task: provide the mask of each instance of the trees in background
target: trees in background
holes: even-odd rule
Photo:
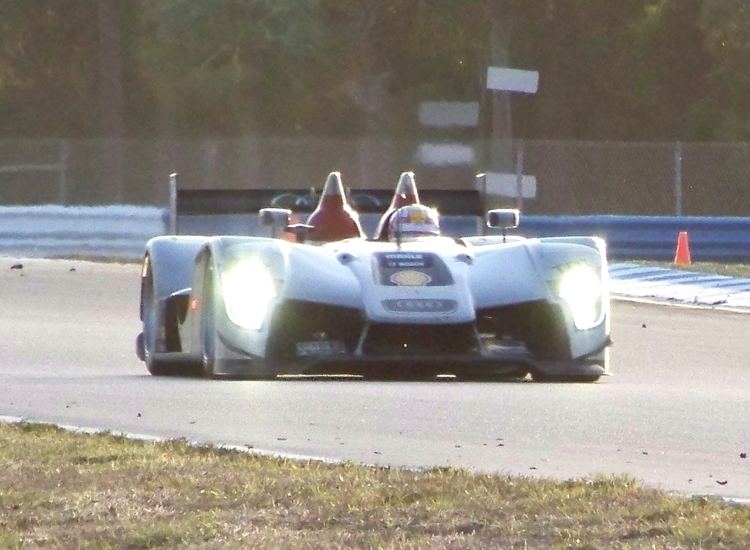
[[[72,0],[53,2],[38,0],[19,2],[15,0],[0,0],[0,117],[0,128],[3,135],[83,135],[97,131],[97,113],[92,111],[91,106],[96,105],[97,49],[97,13],[94,5]]]
[[[750,135],[750,4],[743,0],[714,0],[701,3],[698,23],[710,62],[706,66],[705,77],[706,87],[703,94],[689,109],[698,129],[704,137],[720,139],[748,139]]]
[[[513,99],[514,135],[527,138],[619,140],[748,140],[750,133],[750,7],[745,0],[397,0],[26,0],[0,0],[0,134],[7,136],[93,136],[110,134],[120,112],[125,136],[181,135],[190,136],[255,134],[348,136],[367,135],[403,136],[415,132],[417,104],[425,100],[479,100],[484,93],[484,71],[490,59],[491,19],[502,22],[511,66],[540,70],[540,88],[537,96]],[[112,44],[110,33],[103,37],[103,13],[118,23],[119,70],[101,54]],[[117,72],[120,76],[121,100],[110,90]]]

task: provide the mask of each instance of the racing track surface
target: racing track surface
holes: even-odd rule
[[[136,433],[249,446],[256,449],[378,464],[414,466],[458,466],[484,471],[568,478],[601,473],[626,473],[667,490],[750,498],[750,458],[742,458],[740,453],[750,453],[749,315],[623,303],[613,303],[613,376],[595,384],[412,382],[377,383],[358,380],[291,380],[267,382],[228,382],[186,378],[151,378],[133,353],[133,341],[138,329],[139,266],[65,261],[23,260],[24,269],[9,269],[20,261],[0,257],[2,360],[0,371],[0,415]]]

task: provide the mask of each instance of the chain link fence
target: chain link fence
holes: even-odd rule
[[[194,188],[291,188],[320,187],[329,171],[341,170],[347,187],[392,189],[402,171],[414,169],[421,188],[466,189],[475,186],[474,174],[485,171],[486,141],[468,144],[477,152],[472,165],[421,166],[414,158],[420,143],[369,139],[264,138],[251,137],[234,139],[168,140],[0,140],[0,204],[59,204],[98,205],[122,203],[167,206],[167,174],[180,171],[182,184]],[[520,140],[513,143],[513,161],[508,170],[536,178],[535,198],[503,199],[530,214],[553,215],[619,214],[641,215],[750,216],[750,143],[634,143]]]

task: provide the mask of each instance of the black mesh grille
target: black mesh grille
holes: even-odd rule
[[[469,324],[428,325],[374,324],[370,326],[363,348],[364,355],[412,355],[461,354],[475,352],[479,349],[473,324]]]
[[[510,339],[523,342],[531,353],[540,358],[547,359],[570,359],[569,343],[562,311],[559,307],[544,301],[536,301],[477,311],[477,323],[479,332],[484,335],[490,335],[495,339],[499,341]]]
[[[355,351],[364,323],[358,310],[300,301],[291,300],[280,304],[274,312],[268,346],[268,356],[274,358],[292,358],[297,356],[297,343],[324,340],[342,342],[346,352],[351,353]]]

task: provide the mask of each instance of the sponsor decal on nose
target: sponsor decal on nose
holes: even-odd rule
[[[411,270],[404,270],[393,273],[390,278],[390,281],[396,285],[401,286],[425,286],[429,284],[432,279],[428,274],[421,271]]]

